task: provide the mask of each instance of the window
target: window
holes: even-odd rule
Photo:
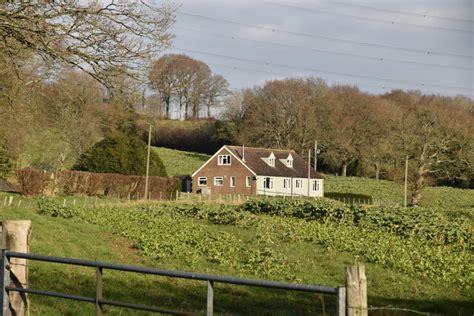
[[[246,185],[247,187],[251,187],[252,179],[252,177],[248,176],[246,178]]]
[[[217,177],[214,177],[214,186],[223,186],[224,184],[224,178],[221,176]]]
[[[207,186],[207,177],[199,177],[198,180],[198,185],[201,186]]]
[[[300,179],[298,180],[296,180],[295,187],[297,188],[301,188],[303,187],[302,180]]]
[[[232,187],[236,187],[236,178],[235,176],[231,176],[230,179],[230,186]]]
[[[293,158],[291,154],[289,154],[286,160],[286,163],[287,167],[292,168],[293,166]]]
[[[275,166],[275,159],[273,158],[269,158],[268,161],[269,165],[271,166]]]
[[[291,181],[290,183],[291,179],[289,178],[285,178],[283,181],[283,188],[286,189],[290,189],[291,183],[290,185]]]
[[[273,189],[273,178],[269,177],[265,177],[264,180],[264,188],[267,189]]]
[[[274,167],[275,165],[275,156],[272,151],[270,155],[268,158],[268,163],[269,165]]]
[[[320,182],[317,180],[313,180],[313,185],[312,183],[313,191],[320,191]]]
[[[219,155],[218,158],[218,165],[230,165],[231,163],[231,156],[229,155]]]

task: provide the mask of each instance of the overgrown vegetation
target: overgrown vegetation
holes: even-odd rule
[[[192,267],[204,260],[247,275],[252,274],[258,277],[274,278],[291,280],[297,276],[291,272],[299,269],[298,263],[286,261],[284,255],[277,250],[278,245],[286,243],[298,245],[302,242],[312,243],[340,251],[347,251],[364,261],[375,263],[436,282],[443,282],[468,293],[474,281],[472,267],[469,263],[471,258],[472,226],[463,222],[463,217],[454,222],[431,210],[415,213],[410,210],[349,207],[337,202],[322,199],[314,201],[249,201],[241,206],[157,205],[140,208],[104,208],[97,210],[78,208],[64,208],[49,199],[39,202],[39,213],[66,218],[73,217],[90,223],[102,225],[127,238],[145,255],[158,259],[171,258],[180,258]],[[255,233],[257,244],[250,245],[243,243],[231,233],[212,233],[202,230],[200,223],[184,224],[182,218],[208,221],[217,225],[229,225]]]
[[[9,157],[7,155],[6,149],[5,151],[1,145],[0,146],[0,179],[5,179],[9,174],[11,170],[12,166],[12,164]]]

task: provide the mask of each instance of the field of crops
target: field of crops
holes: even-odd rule
[[[314,201],[283,200],[275,201],[263,201],[253,200],[238,206],[160,204],[130,208],[111,208],[89,209],[77,207],[63,207],[52,200],[42,200],[39,204],[39,212],[45,215],[72,219],[100,225],[128,239],[144,255],[160,262],[172,261],[181,263],[177,268],[199,271],[312,283],[321,283],[321,278],[314,275],[314,259],[307,251],[312,248],[323,247],[328,265],[341,254],[350,253],[353,260],[375,265],[393,273],[410,276],[415,280],[423,280],[416,288],[416,297],[427,290],[419,287],[442,284],[448,288],[444,301],[458,299],[458,305],[434,306],[430,304],[418,307],[427,311],[446,312],[471,312],[472,288],[474,272],[471,264],[472,226],[462,216],[453,222],[442,213],[428,209],[394,209],[350,207],[330,200],[321,199]],[[417,281],[409,281],[413,284],[396,284],[407,293],[390,292],[385,294],[389,297],[395,294],[407,298],[413,296],[409,289]],[[369,282],[369,293],[381,293],[385,285]]]

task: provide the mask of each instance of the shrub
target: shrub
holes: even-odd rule
[[[136,138],[125,135],[126,134],[117,133],[109,137],[105,138],[97,143],[82,155],[79,158],[73,169],[98,173],[115,173],[127,175],[146,175],[147,147],[145,143]],[[166,171],[163,163],[157,153],[153,151],[150,154],[150,168],[149,175],[154,176],[166,176]]]
[[[28,168],[23,169],[16,170],[16,174],[19,186],[20,192],[24,195],[36,195],[43,194],[47,187],[50,180],[51,174],[46,171],[42,170],[36,170]]]
[[[0,145],[0,179],[4,179],[7,177],[11,170],[12,166],[12,164],[7,154],[6,150],[4,150]]]

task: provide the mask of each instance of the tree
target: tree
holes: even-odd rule
[[[147,147],[145,143],[135,137],[131,137],[121,133],[117,133],[98,142],[83,154],[78,160],[73,169],[85,171],[104,173],[116,173],[130,175],[146,175],[146,167]],[[166,170],[158,154],[152,151],[150,158],[150,170],[149,174],[153,176],[166,176]]]
[[[216,105],[221,97],[226,94],[228,83],[221,75],[213,75],[208,65],[203,62],[184,55],[169,54],[162,57],[153,63],[152,67],[148,75],[151,87],[158,93],[165,106],[164,114],[166,118],[170,118],[173,102],[179,113],[181,119],[195,118],[199,117],[201,109],[206,105],[208,116],[210,115],[210,108]]]
[[[112,67],[139,79],[148,60],[169,46],[172,36],[168,30],[174,22],[174,7],[168,6],[156,7],[143,1],[74,1],[59,0],[55,1],[25,2],[5,1],[0,4],[0,54],[18,68],[22,66],[18,56],[28,52],[35,56],[41,56],[45,61],[79,68],[107,86],[109,82],[108,70]]]
[[[242,110],[242,120],[240,132],[240,140],[246,144],[266,147],[289,148],[300,152],[307,149],[311,148],[316,138],[325,136],[323,132],[325,125],[324,120],[331,103],[330,97],[327,86],[321,80],[307,79],[286,79],[267,82],[264,86],[245,91]]]

